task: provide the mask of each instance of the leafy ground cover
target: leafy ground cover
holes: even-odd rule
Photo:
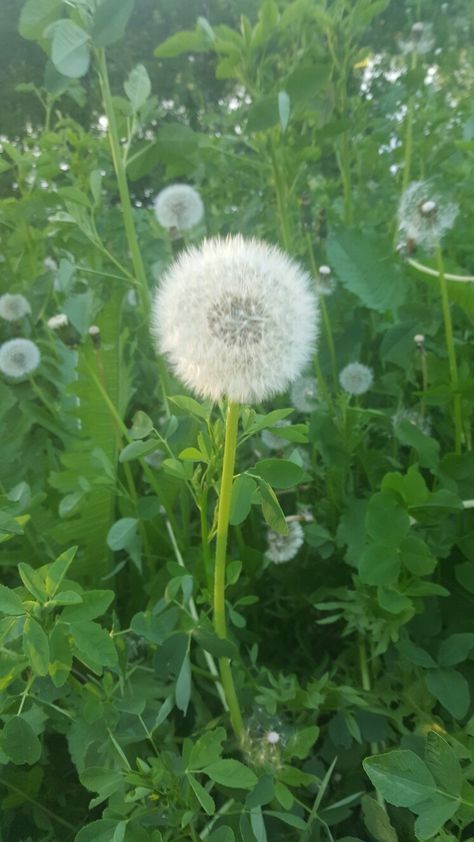
[[[22,136],[2,136],[0,164],[1,293],[0,300],[0,543],[0,754],[1,842],[405,842],[474,840],[474,720],[471,693],[474,644],[474,459],[472,453],[474,275],[472,185],[474,151],[472,2],[357,0],[219,0],[185,7],[123,0],[28,0],[16,9],[20,36],[44,67],[44,78],[17,79],[26,117]],[[248,292],[228,292],[205,325],[184,299],[166,323],[166,285],[174,272],[207,293],[219,288],[219,270],[200,269],[205,239],[237,234],[277,246],[292,258],[248,243],[234,260],[256,272]],[[269,309],[284,306],[287,345],[269,348],[250,378],[250,343],[262,340],[261,315],[251,295],[263,278]],[[185,324],[194,350],[176,370],[189,382],[187,390],[157,349],[166,332],[168,358],[185,348]],[[304,369],[292,363],[311,338],[313,297],[318,314],[318,339]],[[209,352],[204,328],[224,343],[222,360]],[[233,394],[241,354],[246,386]],[[270,291],[265,271],[276,266]]]

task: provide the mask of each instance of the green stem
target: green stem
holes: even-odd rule
[[[206,487],[202,493],[199,502],[200,521],[201,533],[202,556],[205,578],[209,590],[212,591],[212,577],[209,544],[209,534],[207,516],[207,511],[208,491]]]
[[[411,166],[413,150],[413,129],[415,102],[415,97],[413,93],[409,98],[407,108],[406,123],[404,159],[402,181],[402,194],[406,190],[410,182],[411,174]],[[416,70],[417,62],[417,53],[414,49],[412,56],[411,68],[412,72]]]
[[[14,785],[9,781],[3,778],[0,778],[0,783],[18,795],[41,811],[46,815],[47,815],[54,821],[72,831],[74,832],[78,831],[76,827],[60,817],[55,813],[40,802],[33,798],[27,793]]]
[[[319,294],[319,301],[327,343],[331,361],[331,368],[334,387],[337,391],[338,385],[337,368],[337,364],[335,348],[332,330],[329,315],[323,295]],[[319,272],[315,259],[313,247],[310,234],[307,230],[306,235],[308,254],[312,271],[316,282]]]
[[[275,187],[279,220],[281,232],[281,241],[285,250],[291,252],[291,236],[288,218],[286,213],[287,203],[287,193],[286,186],[278,162],[273,140],[271,137],[269,142],[270,148],[270,153],[275,183]]]
[[[229,402],[227,411],[225,440],[223,464],[218,509],[214,582],[214,626],[217,636],[223,639],[227,639],[227,632],[225,610],[225,583],[227,544],[233,479],[240,407],[237,403]],[[219,664],[221,677],[230,714],[231,723],[235,734],[238,739],[242,739],[244,728],[240,708],[233,680],[229,658],[219,658]]]
[[[447,282],[444,272],[444,266],[441,248],[438,246],[436,254],[439,276],[445,332],[446,345],[448,357],[451,387],[453,391],[454,416],[455,434],[455,452],[459,454],[461,451],[461,442],[463,438],[461,396],[458,389],[459,385],[457,365],[454,344],[453,332],[449,301]]]

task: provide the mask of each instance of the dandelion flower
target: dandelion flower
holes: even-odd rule
[[[245,240],[240,236],[211,239],[182,253],[165,275],[154,300],[152,311],[152,331],[157,340],[159,350],[167,356],[178,377],[198,395],[215,400],[225,397],[234,402],[258,403],[287,390],[291,382],[298,377],[311,356],[317,332],[317,307],[309,276],[285,254],[275,247],[253,239]]]
[[[326,265],[321,265],[318,270],[317,287],[319,294],[327,296],[331,295],[335,291],[336,284],[330,267]]]
[[[428,251],[433,251],[444,235],[453,225],[459,209],[457,204],[444,202],[442,198],[434,193],[429,182],[412,182],[403,194],[401,198],[398,210],[399,230],[404,236],[406,240],[410,240]]]
[[[287,444],[289,440],[273,432],[269,429],[264,429],[261,434],[262,441],[269,450],[280,450]],[[290,426],[291,422],[287,418],[274,423],[271,428],[282,428]]]
[[[304,533],[301,524],[297,521],[289,521],[288,526],[289,530],[288,535],[284,536],[272,530],[268,530],[267,537],[268,546],[264,556],[275,564],[285,563],[293,559],[304,542]]]
[[[193,187],[183,184],[174,184],[161,191],[156,198],[154,204],[154,209],[157,220],[164,228],[175,228],[181,231],[190,229],[200,221],[204,213],[204,206],[200,195]]]
[[[395,429],[404,422],[411,424],[419,429],[424,434],[428,436],[431,434],[431,423],[420,411],[412,408],[401,408],[392,416],[392,424],[394,429]]]
[[[68,316],[64,313],[59,313],[49,318],[47,322],[47,326],[52,330],[58,330],[64,327],[67,327],[69,323]]]
[[[22,294],[11,294],[7,293],[0,296],[0,317],[7,321],[12,322],[18,321],[26,315],[31,314],[31,308],[27,299]]]
[[[339,381],[341,386],[344,391],[351,395],[360,395],[365,393],[370,389],[373,382],[373,373],[370,368],[360,363],[355,362],[348,365],[339,373]]]
[[[406,40],[399,39],[399,48],[404,55],[415,53],[419,55],[423,55],[431,51],[435,43],[433,32],[433,24],[419,21],[414,23],[411,29],[409,38]]]
[[[28,339],[20,338],[15,338],[6,342],[0,346],[0,371],[9,377],[15,379],[21,378],[33,372],[39,365],[41,358],[40,352],[36,344]]]
[[[303,376],[296,379],[292,385],[290,393],[293,406],[299,411],[303,413],[308,413],[313,411],[317,406],[319,399],[319,394],[317,382],[314,378],[307,376]]]

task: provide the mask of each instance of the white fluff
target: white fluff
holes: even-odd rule
[[[318,311],[310,277],[277,247],[253,239],[245,240],[239,235],[225,239],[211,239],[182,253],[165,275],[155,296],[152,309],[152,331],[157,341],[159,351],[167,356],[178,377],[198,395],[216,400],[226,397],[232,401],[244,403],[260,403],[276,394],[285,392],[292,381],[297,378],[312,354],[317,334]]]
[[[0,317],[7,321],[12,322],[18,321],[26,315],[31,314],[31,308],[29,302],[23,295],[6,293],[0,296]]]
[[[0,371],[9,377],[17,379],[29,374],[37,368],[41,359],[41,355],[39,349],[35,343],[30,340],[22,338],[15,338],[6,342],[0,346]]]
[[[200,195],[193,187],[183,184],[175,184],[166,188],[159,193],[154,202],[154,209],[157,220],[165,228],[176,228],[180,231],[190,229],[200,221],[204,213],[204,206]]]
[[[272,530],[268,530],[267,537],[268,546],[264,556],[275,564],[285,563],[293,559],[304,542],[304,532],[301,524],[297,521],[288,521],[289,532],[288,535],[284,536]]]
[[[398,210],[399,230],[405,237],[428,251],[433,251],[439,243],[444,234],[453,226],[459,209],[457,204],[445,202],[442,197],[434,193],[429,182],[417,182],[411,183],[402,195]]]
[[[371,388],[373,381],[373,373],[371,369],[364,365],[356,362],[348,365],[339,373],[339,381],[341,386],[344,391],[352,395],[360,395],[365,393]]]
[[[318,385],[315,379],[309,376],[303,376],[295,380],[291,388],[290,396],[293,405],[300,413],[308,413],[315,410],[319,401],[319,392]]]

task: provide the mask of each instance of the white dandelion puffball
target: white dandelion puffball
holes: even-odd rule
[[[14,338],[6,342],[0,346],[0,371],[9,377],[15,379],[21,378],[31,373],[38,367],[41,359],[41,355],[39,349],[35,343],[30,340],[21,338]]]
[[[29,302],[23,295],[6,293],[0,296],[0,317],[7,321],[12,322],[18,321],[26,315],[31,314],[31,308]]]
[[[289,530],[288,535],[284,536],[270,529],[267,534],[267,549],[265,553],[265,558],[276,564],[285,563],[293,559],[304,542],[304,532],[302,526],[298,521],[287,521]]]
[[[339,381],[341,386],[344,391],[351,395],[360,395],[365,393],[371,388],[373,381],[373,373],[370,368],[360,363],[355,362],[347,365],[339,374]]]
[[[309,376],[303,376],[295,380],[291,388],[290,395],[293,406],[301,413],[310,413],[317,407],[319,400],[319,392],[317,383],[315,379]]]
[[[198,395],[215,400],[226,397],[231,401],[245,403],[259,403],[278,393],[285,392],[292,381],[298,377],[312,354],[317,333],[317,307],[310,277],[292,260],[276,247],[254,239],[246,240],[239,236],[210,239],[182,253],[163,278],[152,307],[152,331],[157,340],[159,350],[166,355],[177,376]]]
[[[428,251],[434,250],[444,235],[453,225],[459,209],[457,204],[445,202],[442,197],[435,194],[429,182],[412,182],[402,195],[398,210],[399,231],[404,235],[405,239],[410,240]]]
[[[414,23],[411,29],[409,38],[405,40],[400,39],[398,43],[401,51],[404,55],[415,53],[419,55],[423,55],[431,51],[434,46],[435,42],[433,34],[433,24],[419,21]]]
[[[204,206],[200,195],[193,187],[183,184],[174,184],[161,191],[157,196],[154,203],[154,209],[157,220],[165,229],[175,228],[181,231],[189,229],[196,225],[202,218],[204,213]]]
[[[285,447],[289,440],[273,432],[269,429],[264,429],[261,434],[262,441],[269,450],[280,450]],[[291,421],[284,419],[274,423],[271,428],[282,428],[291,426]]]
[[[393,428],[395,429],[404,422],[408,423],[416,427],[425,435],[430,436],[431,432],[431,425],[430,420],[423,415],[419,410],[411,408],[401,408],[393,415],[392,420]]]

